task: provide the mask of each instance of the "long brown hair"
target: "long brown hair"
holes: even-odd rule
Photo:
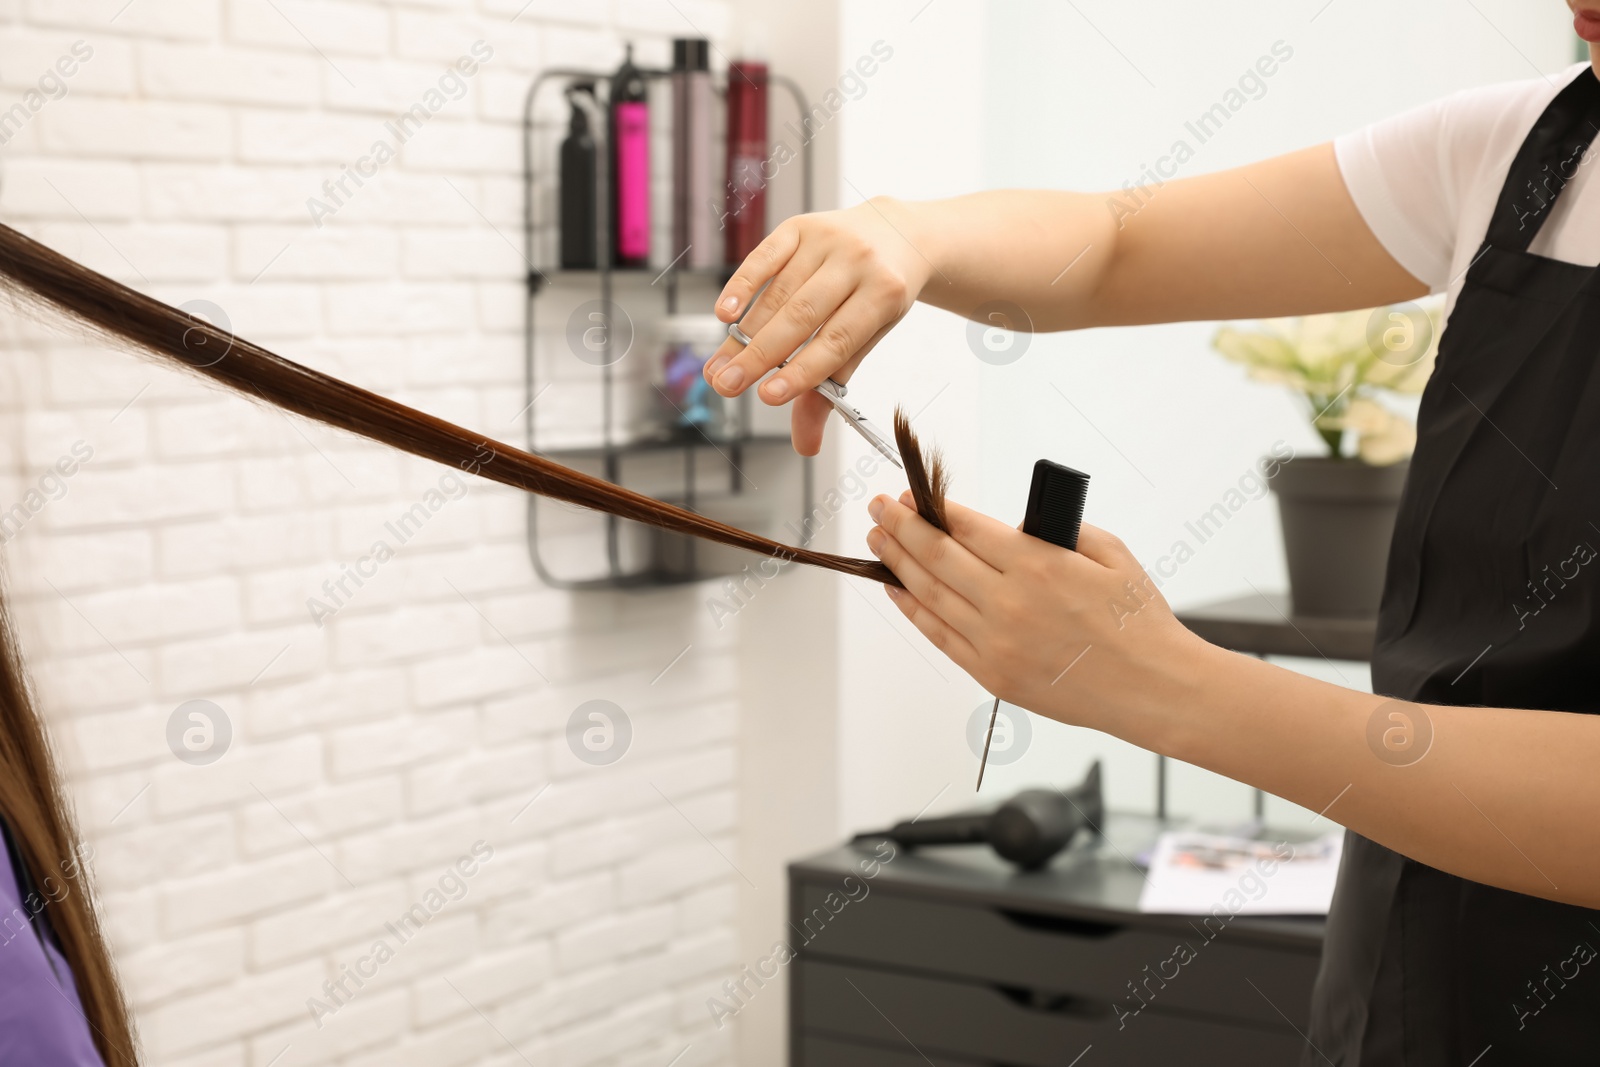
[[[582,473],[459,426],[302,365],[114,281],[0,224],[0,283],[31,303],[44,305],[111,338],[204,376],[237,392],[354,434],[529,492],[753,552],[893,584],[899,582],[882,563],[787,546]]]
[[[895,585],[900,582],[883,564],[785,545],[570,469],[299,364],[106,277],[0,223],[0,285],[28,305],[60,314],[119,343],[203,376],[238,393],[358,435],[526,491],[729,546]],[[14,832],[24,865],[37,882],[71,861],[77,841],[45,734],[33,707],[3,604],[0,599],[0,813]],[[96,1044],[109,1067],[136,1064],[130,1021],[86,884],[80,884],[46,911],[74,975]],[[897,438],[920,512],[943,529],[944,474],[937,455],[925,463],[908,422],[897,412]]]
[[[71,816],[48,737],[35,711],[9,612],[0,596],[0,812],[23,869],[15,871],[23,903],[32,918],[16,936],[34,936],[33,920],[41,921],[71,969],[79,998],[95,1045],[107,1067],[135,1067],[137,1060],[129,1015],[106,945]]]

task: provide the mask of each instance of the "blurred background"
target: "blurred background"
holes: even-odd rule
[[[61,752],[149,1062],[197,1067],[339,1064],[769,1064],[783,1059],[783,974],[727,1018],[709,1009],[727,982],[784,936],[785,863],[875,824],[967,806],[976,763],[968,728],[986,695],[915,633],[871,583],[815,573],[693,563],[556,507],[531,513],[521,496],[239,401],[11,309],[0,319],[6,571],[42,704]],[[662,417],[638,389],[688,324],[664,319],[709,311],[720,269],[676,263],[661,183],[647,263],[627,279],[556,270],[559,150],[575,106],[549,71],[615,73],[629,44],[639,68],[671,67],[674,38],[704,38],[719,93],[730,61],[764,60],[774,77],[767,141],[774,161],[764,226],[798,210],[1016,186],[1118,191],[1183,138],[1196,144],[1181,174],[1199,174],[1312,144],[1463,87],[1557,72],[1577,58],[1565,5],[1504,0],[1253,0],[1228,6],[947,0],[594,0],[2,0],[0,16],[0,218],[99,270],[301,361],[492,436],[601,464],[632,422]],[[851,382],[851,398],[880,424],[902,402],[953,463],[953,497],[1018,522],[1033,460],[1044,455],[1093,473],[1086,520],[1116,532],[1146,561],[1163,553],[1278,442],[1305,449],[1316,439],[1289,393],[1253,383],[1209,348],[1215,323],[1027,337],[1020,355],[987,359],[963,319],[917,307]],[[809,474],[781,449],[637,449],[639,484],[678,497],[718,478],[767,487],[776,511],[724,498],[729,519],[862,556],[868,494],[904,485],[837,424]],[[1032,718],[1028,741],[991,766],[985,796],[1078,777],[1100,757],[1112,808],[1152,810],[1155,759],[1110,738]],[[1274,502],[1262,496],[1236,512],[1163,589],[1177,607],[1287,585]],[[1251,790],[1197,769],[1171,768],[1170,811],[1223,822],[1249,817]],[[1185,131],[1268,53],[1280,64],[1203,144]],[[580,343],[596,296],[620,308],[631,342],[598,359]],[[647,558],[676,577],[567,588]],[[1296,661],[1293,666],[1366,687],[1363,663]],[[670,174],[671,131],[651,126],[652,176]],[[785,413],[746,412],[753,434],[783,434]],[[657,79],[643,102],[668,115],[672,86]],[[1269,798],[1268,821],[1305,815]]]

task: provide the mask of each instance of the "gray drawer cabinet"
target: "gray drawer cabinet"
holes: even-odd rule
[[[1151,818],[1111,816],[1107,841],[1076,845],[1043,872],[1018,873],[982,848],[899,850],[886,862],[867,845],[836,849],[790,866],[790,1045],[791,1067],[1051,1067],[1164,1064],[1293,1067],[1298,1064],[1323,933],[1322,920],[1148,916],[1136,912],[1143,874],[1125,858],[1149,846],[1161,825]]]

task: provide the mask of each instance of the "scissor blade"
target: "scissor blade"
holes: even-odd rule
[[[825,397],[842,417],[847,422],[884,457],[897,468],[905,469],[896,449],[891,446],[866,422],[866,418],[844,399],[845,386],[830,377],[813,389]],[[757,293],[738,320],[727,325],[728,334],[746,348],[752,340],[742,329],[741,324],[745,315],[771,283],[770,278]],[[786,366],[812,338],[808,337],[782,365]]]
[[[851,426],[886,459],[896,467],[903,469],[903,465],[896,450],[884,440],[858,411],[841,399],[823,390],[823,395],[828,397],[842,418]]]
[[[852,418],[846,415],[846,420],[885,458],[897,468],[903,469],[903,464],[896,451],[866,421],[864,417]]]
[[[904,469],[898,452],[871,427],[864,416],[844,399],[845,387],[830,378],[815,387],[814,391],[825,397],[845,421],[849,424],[883,456],[898,468]]]

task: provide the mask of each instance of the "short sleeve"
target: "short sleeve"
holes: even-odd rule
[[[1454,189],[1440,148],[1447,101],[1440,99],[1340,137],[1335,142],[1336,159],[1347,188],[1364,220],[1382,245],[1400,265],[1435,291],[1442,287],[1448,279],[1454,247]]]
[[[1550,81],[1533,79],[1468,89],[1399,114],[1335,139],[1335,155],[1346,185],[1358,209],[1377,239],[1401,266],[1436,292],[1446,289],[1463,248],[1470,255],[1482,238],[1488,215],[1518,145],[1557,89]]]

